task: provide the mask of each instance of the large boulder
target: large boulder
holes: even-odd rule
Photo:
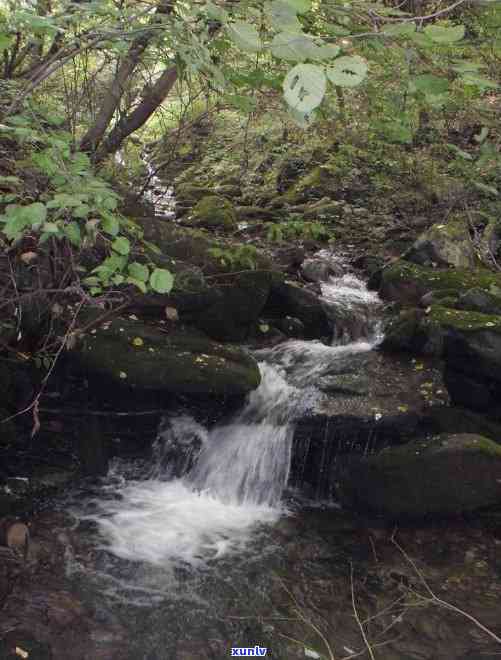
[[[172,394],[189,394],[243,396],[260,384],[260,374],[256,361],[242,350],[214,342],[195,330],[184,329],[165,333],[161,328],[124,318],[115,318],[99,327],[95,332],[86,334],[72,351],[67,355],[72,371],[87,379],[90,387],[101,393],[104,398],[111,395],[110,387],[119,392],[134,394],[155,393],[163,397]]]
[[[280,274],[269,271],[247,271],[230,280],[224,285],[219,287],[220,296],[213,304],[202,309],[194,318],[196,325],[214,339],[225,341],[242,341],[248,337],[249,333],[258,320],[268,299],[272,282],[277,278],[281,279]]]
[[[501,274],[478,268],[474,270],[452,268],[448,269],[438,269],[425,267],[403,260],[397,260],[383,269],[371,278],[373,287],[377,285],[381,297],[408,305],[418,305],[424,295],[430,292],[447,291],[452,295],[457,297],[471,288],[478,288],[487,292],[494,288],[501,288]]]
[[[194,206],[191,216],[191,220],[194,224],[212,229],[224,229],[228,230],[236,228],[238,220],[233,204],[228,200],[223,197],[216,195],[208,195],[201,198],[199,202]]]
[[[463,434],[444,434],[404,445],[383,450],[378,455],[353,461],[339,479],[339,489],[342,500],[347,506],[384,515],[392,519],[409,517],[418,518],[430,515],[452,515],[487,507],[501,502],[501,447],[496,443],[479,435]]]
[[[332,337],[332,327],[321,298],[311,291],[287,282],[279,282],[272,285],[267,305],[265,311],[273,318],[280,318],[290,316],[299,319],[304,325],[304,336],[308,339],[327,337]]]
[[[404,258],[419,265],[426,266],[437,266],[461,268],[472,268],[478,261],[472,241],[470,237],[468,224],[463,217],[450,219],[445,223],[436,223],[417,239],[410,249],[405,253]]]

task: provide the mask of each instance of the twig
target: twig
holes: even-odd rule
[[[413,593],[422,599],[440,606],[459,614],[470,621],[486,634],[494,641],[498,644],[501,644],[501,638],[485,626],[476,618],[467,612],[456,606],[440,598],[435,594],[412,558],[407,553],[401,545],[395,540],[395,531],[391,538],[392,542],[406,560],[412,567],[429,595],[429,599],[413,589]]]
[[[354,613],[355,619],[359,627],[365,645],[370,656],[371,660],[376,660],[371,646],[366,635],[363,625],[358,614],[356,605],[354,589],[353,570],[353,565],[350,561],[350,577],[351,595],[352,605]]]
[[[0,421],[0,423],[5,423],[31,410],[33,411],[33,417],[34,423],[31,434],[31,438],[37,433],[40,428],[40,425],[38,415],[38,407],[40,399],[47,385],[49,379],[54,369],[60,355],[62,351],[65,347],[71,334],[78,315],[86,299],[82,299],[79,304],[77,309],[74,314],[71,322],[57,352],[47,373],[42,381],[40,389],[34,400],[24,409]]]

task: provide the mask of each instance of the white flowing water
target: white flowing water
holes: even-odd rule
[[[250,394],[242,410],[226,422],[208,430],[186,414],[167,420],[158,438],[154,454],[155,461],[146,479],[123,480],[116,486],[116,474],[111,497],[97,498],[93,503],[95,510],[84,518],[96,521],[106,549],[120,558],[167,568],[192,567],[203,568],[216,558],[243,548],[249,539],[265,524],[272,523],[287,512],[281,500],[288,481],[295,420],[306,414],[323,395],[315,386],[317,379],[341,356],[369,351],[380,338],[379,328],[374,311],[380,302],[357,278],[346,276],[323,285],[323,297],[327,308],[333,307],[333,318],[339,309],[345,310],[342,335],[332,347],[318,342],[291,341],[258,353],[262,382],[258,389]],[[346,343],[346,332],[361,315],[354,342]]]

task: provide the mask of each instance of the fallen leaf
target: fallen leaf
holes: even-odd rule
[[[165,314],[166,318],[170,321],[178,321],[179,319],[179,315],[177,309],[173,307],[167,306],[165,308]]]
[[[29,653],[23,649],[19,647],[16,647],[15,650],[15,654],[19,656],[24,659],[28,658],[29,657]]]
[[[37,253],[30,251],[22,254],[21,254],[20,258],[23,263],[28,264],[29,264],[37,258]]]
[[[139,337],[135,337],[132,342],[134,346],[139,347],[143,346],[144,344],[144,343],[143,339]]]

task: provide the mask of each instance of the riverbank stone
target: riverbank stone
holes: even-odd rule
[[[180,328],[170,332],[156,326],[124,318],[115,318],[82,338],[74,349],[67,354],[72,369],[88,380],[90,387],[97,387],[106,398],[106,386],[111,386],[131,392],[155,392],[161,395],[174,394],[196,394],[242,396],[256,388],[260,382],[260,375],[256,361],[241,349],[212,341],[196,329]]]
[[[481,435],[461,433],[457,434],[443,434],[381,451],[378,455],[353,461],[345,470],[338,482],[340,496],[345,506],[383,515],[392,519],[407,518],[420,518],[430,515],[452,515],[484,508],[501,502],[501,446]]]

